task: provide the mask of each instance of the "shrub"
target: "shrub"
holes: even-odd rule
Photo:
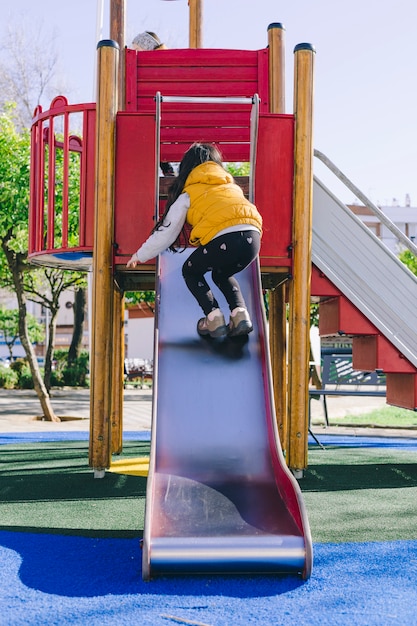
[[[18,382],[18,374],[14,370],[9,367],[6,367],[0,364],[0,388],[9,389],[13,389],[17,386]]]
[[[51,374],[51,386],[63,386],[84,387],[88,387],[88,375],[89,353],[86,351],[81,352],[80,356],[69,365],[68,364],[68,350],[58,350],[54,352],[55,362],[55,368]]]
[[[29,366],[25,364],[21,371],[20,370],[17,386],[20,389],[33,389],[34,385],[33,378]]]

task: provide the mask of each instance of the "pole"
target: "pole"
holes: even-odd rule
[[[125,341],[124,324],[125,305],[123,292],[119,290],[116,284],[113,284],[113,344],[112,363],[111,422],[111,452],[114,454],[120,454],[123,447],[123,426],[124,374]]]
[[[269,93],[270,103],[269,108],[271,113],[285,113],[285,27],[280,23],[273,23],[268,26],[269,69]]]
[[[113,341],[112,364],[112,389],[111,394],[112,398],[111,419],[111,453],[118,454],[122,451],[123,441],[123,403],[125,342],[124,337],[124,320],[125,308],[124,293],[113,283]],[[125,105],[125,42],[126,20],[126,0],[112,0],[110,11],[110,38],[118,43],[120,49],[118,71],[119,78],[117,87],[118,93],[118,108],[123,110]]]
[[[314,47],[310,44],[300,44],[295,47],[294,103],[295,123],[295,149],[293,239],[293,278],[290,289],[289,334],[289,414],[291,418],[289,426],[289,443],[287,453],[287,462],[296,477],[301,477],[307,465],[308,441],[308,394],[310,339],[311,243],[312,237],[313,159],[313,91]]]
[[[189,8],[189,48],[199,48],[203,47],[202,40],[202,33],[203,25],[202,27],[203,15],[203,0],[188,0]]]
[[[287,399],[287,349],[286,326],[286,287],[284,283],[269,291],[269,335],[274,396],[278,431],[282,448],[286,450],[287,445],[288,404]],[[285,27],[280,23],[273,23],[268,26],[269,68],[269,109],[271,113],[285,113]]]
[[[125,82],[124,63],[125,38],[126,12],[126,0],[111,0],[110,13],[110,39],[118,43],[120,49],[119,58],[118,77],[119,75],[118,86],[118,99],[119,109],[124,109],[124,86]]]
[[[94,470],[95,477],[100,478],[104,476],[105,470],[110,464],[110,420],[111,406],[113,295],[113,252],[112,247],[113,243],[115,132],[117,105],[117,91],[119,48],[118,44],[111,40],[104,40],[98,43],[98,76],[96,125],[95,220],[93,270],[92,321],[91,378],[90,425],[90,448],[89,461]]]

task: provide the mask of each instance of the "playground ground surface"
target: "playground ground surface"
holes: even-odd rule
[[[284,624],[354,626],[416,625],[417,585],[417,432],[401,429],[325,428],[319,424],[312,427],[325,449],[309,439],[309,466],[300,482],[312,532],[315,566],[308,582],[291,576],[225,576],[161,577],[149,583],[142,582],[139,540],[142,536],[146,477],[109,471],[103,480],[95,480],[88,465],[89,391],[62,390],[54,393],[53,404],[57,414],[72,418],[56,424],[37,420],[39,404],[33,392],[0,390],[0,504],[0,625],[14,626],[63,625],[122,626],[184,624],[198,626],[245,626],[249,624],[279,626]],[[125,442],[121,459],[141,459],[149,453],[151,390],[125,390]],[[358,399],[346,398],[329,406],[330,415],[356,412]],[[381,399],[359,399],[361,411],[372,410]],[[313,422],[321,419],[319,402],[313,404]]]
[[[89,432],[89,411],[90,389],[65,388],[52,390],[51,403],[56,413],[63,421],[55,423],[40,420],[41,407],[34,390],[12,390],[0,389],[0,432],[68,432],[81,431]],[[124,431],[136,431],[151,430],[152,388],[139,389],[129,386],[124,391],[123,422]],[[344,418],[349,425],[349,415],[365,415],[376,409],[386,406],[385,398],[361,396],[339,396],[327,398],[330,424],[334,418]],[[344,426],[343,423],[325,428],[323,411],[321,403],[314,399],[311,403],[312,417],[312,431],[319,436],[324,433],[329,434],[358,434],[367,435],[374,434],[383,435],[385,429],[365,428],[358,426]],[[390,428],[386,429],[386,434],[398,436],[417,436],[417,429],[396,427],[393,423]]]

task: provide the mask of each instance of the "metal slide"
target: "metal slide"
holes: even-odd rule
[[[315,177],[313,195],[313,220],[312,261],[324,274],[378,329],[413,365],[417,367],[417,278],[353,212],[341,202]]]
[[[143,551],[143,576],[146,580],[158,575],[192,573],[293,573],[308,579],[312,566],[312,548],[309,526],[298,484],[286,466],[277,437],[259,269],[257,261],[238,276],[255,328],[248,338],[227,339],[221,343],[198,337],[195,324],[203,314],[183,282],[181,267],[189,254],[188,250],[182,253],[164,253],[159,259],[155,332],[154,391],[151,452],[147,491]],[[224,299],[218,298],[223,310],[228,311]]]

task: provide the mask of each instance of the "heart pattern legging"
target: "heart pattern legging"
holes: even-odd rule
[[[206,315],[214,309],[219,308],[219,304],[205,278],[205,274],[211,271],[214,284],[218,287],[225,297],[230,309],[246,306],[239,284],[234,275],[249,265],[258,255],[260,248],[260,233],[256,230],[244,230],[225,234],[214,238],[208,244],[199,246],[189,257],[182,267],[182,273],[187,286]]]

